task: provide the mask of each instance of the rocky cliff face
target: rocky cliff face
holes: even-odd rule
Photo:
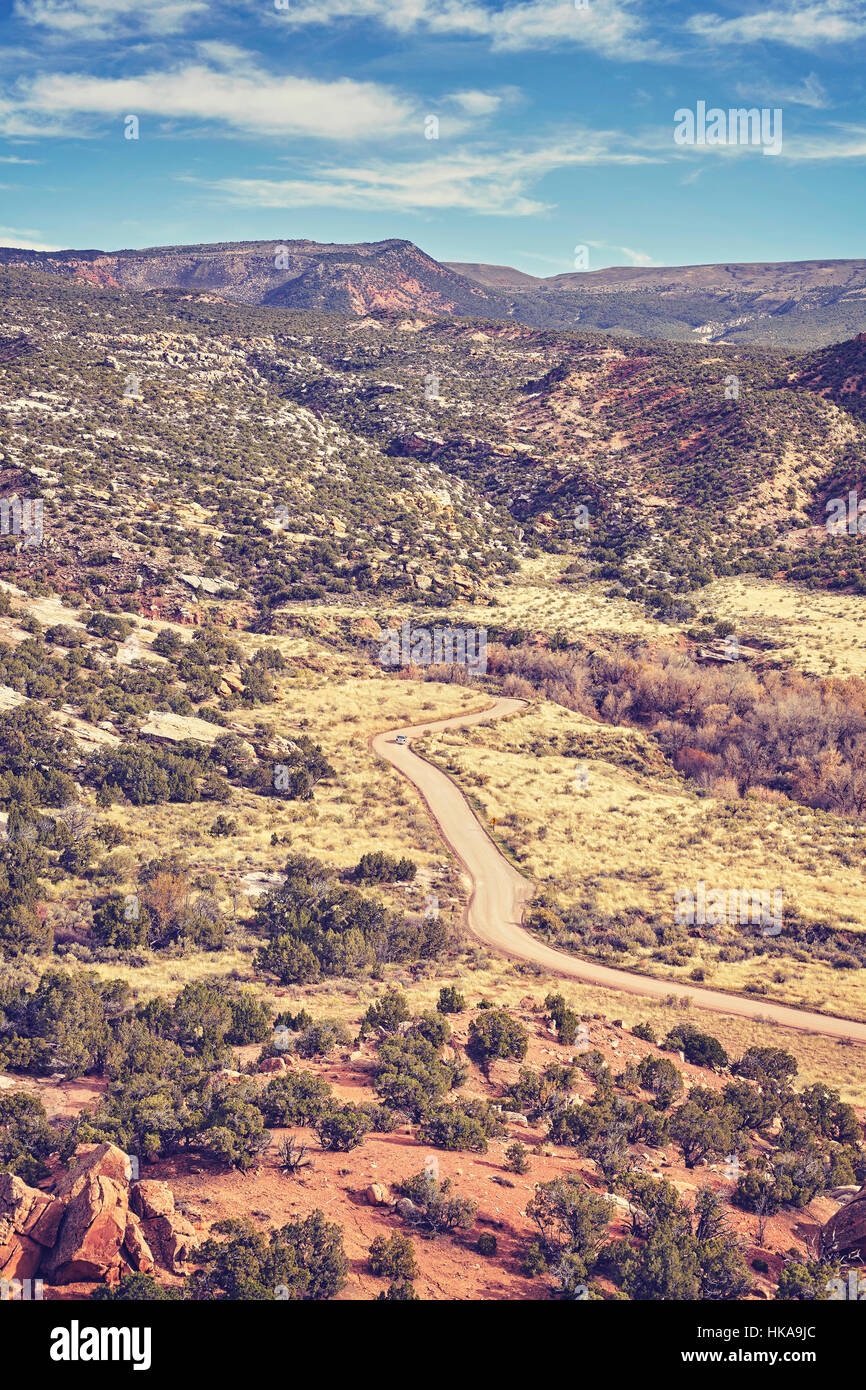
[[[362,315],[373,310],[427,311],[436,313],[487,314],[507,313],[509,306],[485,289],[442,265],[408,241],[392,240],[368,244],[324,245],[307,241],[276,241],[151,248],[113,252],[87,251],[31,252],[0,248],[0,263],[26,264],[34,268],[140,292],[178,288],[220,294],[243,303]]]

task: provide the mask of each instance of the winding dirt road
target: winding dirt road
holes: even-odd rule
[[[384,732],[372,738],[371,748],[413,783],[421,794],[442,835],[467,870],[474,885],[467,916],[470,932],[493,950],[534,963],[549,971],[611,989],[656,998],[674,995],[687,998],[702,1008],[853,1042],[866,1043],[866,1024],[664,979],[658,979],[580,959],[547,946],[522,927],[524,909],[534,893],[534,885],[508,862],[491,838],[455,782],[412,749],[411,740],[429,732],[469,726],[514,714],[526,705],[520,699],[500,698],[489,708],[456,717]],[[405,745],[395,742],[399,734],[407,739]]]

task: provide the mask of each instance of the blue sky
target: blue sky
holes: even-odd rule
[[[507,263],[541,276],[574,269],[574,246],[589,247],[589,267],[866,256],[865,0],[706,0],[706,4],[648,0],[209,0],[0,0],[0,245],[109,248],[247,239],[350,241],[407,237],[440,259]],[[770,107],[784,113],[781,154],[742,144],[676,145],[675,112],[703,101],[711,108]],[[139,119],[139,139],[123,138],[131,114]]]

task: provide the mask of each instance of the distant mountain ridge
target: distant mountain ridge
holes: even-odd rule
[[[446,262],[450,269],[484,285],[515,287],[529,281],[534,287],[563,288],[591,287],[599,290],[628,288],[668,290],[678,288],[730,290],[737,289],[774,293],[812,290],[833,286],[866,289],[866,259],[814,260],[798,262],[764,262],[690,265],[686,266],[642,266],[610,267],[596,271],[571,272],[545,277],[533,277],[510,267],[472,263]]]
[[[445,315],[514,320],[536,328],[560,330],[578,328],[688,342],[725,342],[814,350],[866,330],[866,260],[820,260],[664,267],[627,267],[535,277],[508,266],[437,261],[412,242],[398,238],[369,243],[327,244],[304,240],[235,242],[106,251],[94,249],[40,252],[0,247],[0,264],[19,265],[137,292],[180,290],[217,295],[246,304],[364,316],[381,312]]]

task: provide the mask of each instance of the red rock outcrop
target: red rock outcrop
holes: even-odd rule
[[[161,1263],[174,1273],[184,1273],[186,1265],[199,1242],[195,1229],[189,1221],[175,1210],[174,1196],[166,1183],[154,1180],[142,1180],[132,1187],[131,1198],[132,1211],[141,1219],[143,1233],[152,1250],[158,1253]]]
[[[128,1155],[117,1146],[107,1141],[99,1144],[79,1146],[72,1165],[59,1182],[56,1191],[58,1197],[74,1197],[89,1176],[100,1176],[108,1178],[122,1185],[128,1185],[132,1175],[132,1164]]]
[[[128,1269],[150,1274],[159,1264],[177,1274],[186,1273],[186,1264],[199,1242],[194,1226],[175,1209],[174,1196],[166,1183],[147,1179],[130,1186],[132,1166],[129,1156],[112,1143],[81,1146],[53,1195],[28,1186],[19,1177],[0,1173],[0,1280],[26,1279],[40,1273],[48,1284],[65,1285],[114,1282]]]
[[[132,1212],[127,1212],[127,1221],[123,1244],[123,1252],[133,1269],[139,1272],[148,1273],[152,1272],[156,1263],[150,1245],[147,1240],[140,1219]]]
[[[822,1241],[824,1249],[841,1254],[858,1251],[866,1257],[866,1183],[852,1199],[827,1221],[822,1229]]]
[[[74,1195],[70,1196],[60,1229],[58,1240],[43,1266],[44,1275],[49,1282],[60,1284],[81,1281],[98,1281],[113,1282],[119,1274],[122,1247],[126,1233],[128,1212],[128,1189],[125,1184],[99,1174],[87,1173],[76,1179]]]
[[[141,1180],[132,1187],[130,1203],[132,1209],[143,1221],[161,1217],[171,1218],[175,1212],[175,1203],[172,1191],[165,1182],[154,1180]]]
[[[21,1178],[8,1173],[0,1174],[0,1279],[7,1280],[29,1278],[36,1274],[46,1249],[54,1243],[63,1213],[63,1205],[51,1195],[26,1185]]]

